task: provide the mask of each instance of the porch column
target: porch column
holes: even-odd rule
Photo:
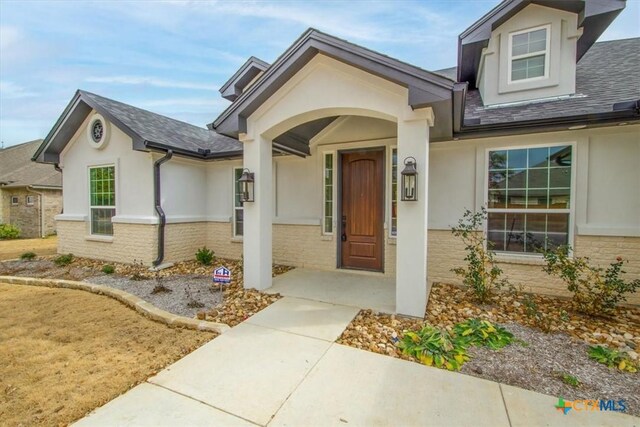
[[[272,141],[258,136],[255,140],[243,140],[243,167],[254,173],[254,201],[244,203],[243,261],[244,267],[244,287],[262,290],[272,286],[272,201],[273,197],[272,180]]]
[[[429,119],[420,119],[399,121],[397,134],[398,144],[398,205],[396,261],[396,312],[400,314],[419,317],[424,317],[427,299],[427,230],[428,180],[429,154]],[[408,157],[416,158],[417,180],[418,184],[417,201],[401,201],[401,172],[404,168],[404,160]]]

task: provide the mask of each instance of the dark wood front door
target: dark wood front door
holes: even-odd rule
[[[383,199],[384,191],[384,165],[383,150],[369,151],[347,152],[342,154],[342,175],[341,250],[341,267],[346,268],[362,269],[379,271],[383,271],[383,221],[384,203]]]

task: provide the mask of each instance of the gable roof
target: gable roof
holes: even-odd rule
[[[491,32],[529,5],[534,4],[578,14],[578,26],[583,28],[583,32],[577,43],[577,62],[581,59],[616,17],[626,7],[626,0],[504,0],[481,18],[460,34],[458,44],[458,70],[457,81],[468,81],[471,88],[475,88],[478,69],[482,52],[488,45],[491,36]]]
[[[546,120],[570,120],[576,117],[586,120],[590,117],[594,119],[598,116],[615,115],[619,121],[626,113],[630,119],[640,119],[638,108],[640,108],[640,47],[640,38],[596,42],[577,64],[576,75],[576,95],[557,99],[532,101],[500,106],[484,106],[478,89],[467,91],[464,113],[464,126],[478,129],[485,126],[512,125],[523,122],[538,122]]]
[[[236,72],[228,81],[223,84],[219,90],[223,98],[233,101],[239,97],[251,81],[258,76],[260,72],[264,72],[269,66],[269,64],[253,56],[251,56]]]
[[[59,155],[92,110],[97,111],[133,139],[133,149],[142,151],[157,150],[165,151],[171,149],[177,154],[204,159],[224,158],[242,154],[242,145],[236,140],[209,130],[88,92],[78,90],[34,156],[34,160],[47,163],[58,163]]]
[[[0,186],[6,188],[30,186],[39,187],[61,188],[62,184],[62,174],[49,165],[37,164],[31,161],[32,156],[42,142],[42,139],[36,140],[16,145],[0,150]]]
[[[451,115],[453,82],[449,79],[423,69],[310,28],[297,40],[274,62],[255,83],[244,92],[212,123],[207,126],[223,134],[236,137],[240,132],[246,132],[246,119],[285,83],[317,54],[322,53],[333,58],[408,88],[409,92],[409,105],[413,108],[434,107],[436,116],[441,118],[431,132],[432,139],[451,137],[452,128]]]

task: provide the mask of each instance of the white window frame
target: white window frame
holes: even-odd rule
[[[97,234],[93,233],[92,209],[114,209],[115,211],[114,215],[111,220],[113,225],[113,217],[117,216],[117,209],[119,189],[117,183],[118,168],[115,163],[107,163],[109,164],[92,165],[87,167],[87,189],[84,193],[88,195],[89,217],[89,235],[101,237],[113,237],[113,232],[111,235],[105,234]],[[114,170],[114,206],[94,206],[91,202],[91,169],[107,168],[112,166]]]
[[[388,189],[388,194],[389,194],[387,206],[388,216],[388,237],[391,239],[397,239],[397,229],[395,234],[393,231],[393,201],[393,151],[396,150],[396,159],[398,149],[397,145],[390,145],[388,152],[388,174],[389,178]],[[396,196],[399,194],[398,189],[400,183],[398,179],[399,177],[399,163],[396,166]],[[396,209],[398,206],[398,201],[396,197]]]
[[[31,195],[27,195],[26,194],[25,199],[26,206],[34,206],[35,202],[35,196]]]
[[[18,206],[19,204],[19,196],[11,196],[11,206]]]
[[[574,237],[576,202],[576,177],[577,145],[575,141],[563,142],[545,143],[522,145],[496,146],[487,147],[485,151],[483,172],[484,176],[484,205],[487,209],[487,212],[498,213],[539,213],[552,214],[557,213],[564,214],[569,213],[568,232],[567,243],[573,250],[575,241]],[[504,208],[488,208],[489,196],[489,152],[494,151],[540,148],[550,148],[560,146],[572,146],[572,156],[570,190],[570,205],[569,209],[521,209],[523,210]],[[501,257],[532,258],[541,259],[544,255],[535,253],[503,251],[494,251]],[[487,248],[488,238],[488,218],[484,222],[483,228],[485,249]]]
[[[322,208],[322,221],[321,219],[322,234],[325,235],[330,236],[335,234],[336,224],[336,212],[337,208],[336,204],[337,190],[336,192],[337,184],[337,155],[336,151],[323,151],[321,159],[322,164],[320,169],[321,173]],[[332,192],[332,203],[331,222],[332,220],[331,228],[332,232],[326,232],[326,216],[327,218],[326,206],[325,189],[326,157],[331,155],[333,159],[333,163]]]
[[[244,234],[244,208],[242,203],[240,207],[236,207],[237,187],[236,177],[236,173],[238,170],[242,171],[245,169],[241,166],[237,166],[232,168],[232,185],[233,189],[232,194],[232,204],[231,202],[232,210],[232,235],[234,239],[243,239],[243,234],[236,234],[237,229],[236,224],[237,220],[237,216],[236,214],[238,209],[243,211],[243,232]]]
[[[508,73],[507,71],[508,84],[517,84],[525,82],[548,79],[549,77],[550,50],[551,30],[551,24],[547,24],[541,26],[530,28],[509,33],[508,38]],[[512,80],[512,66],[514,60],[524,59],[541,55],[541,51],[513,56],[513,40],[514,36],[532,32],[546,28],[546,47],[544,53],[545,57],[544,76],[535,77],[516,80]]]

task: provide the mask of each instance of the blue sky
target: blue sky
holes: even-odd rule
[[[254,55],[271,63],[309,26],[431,70],[455,66],[457,51],[457,35],[500,1],[492,0],[374,1],[327,2],[313,1],[236,2],[198,1],[103,1],[99,2],[0,0],[0,139],[7,146],[45,136],[75,92],[79,88],[201,126],[211,121],[229,102],[220,97],[217,90],[249,56]],[[640,0],[629,0],[627,7],[600,40],[640,37]]]

